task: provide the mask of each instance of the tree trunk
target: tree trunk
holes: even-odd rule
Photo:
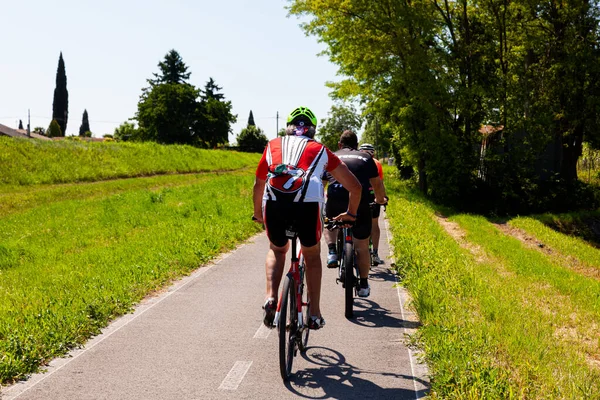
[[[577,162],[582,153],[583,129],[582,127],[577,127],[574,134],[564,138],[564,142],[562,146],[562,160],[560,172],[562,178],[568,183],[573,183],[578,179],[577,172]]]

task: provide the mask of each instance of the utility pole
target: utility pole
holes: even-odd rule
[[[279,114],[277,110],[276,115],[276,133],[275,138],[277,138],[279,133],[278,124],[279,118]]]
[[[30,109],[28,109],[28,116],[27,129],[27,133],[28,137],[31,137],[30,132],[31,134],[30,127]]]

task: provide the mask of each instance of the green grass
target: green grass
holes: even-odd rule
[[[600,291],[598,282],[578,275],[555,264],[544,255],[524,247],[515,239],[507,237],[496,229],[485,218],[468,215],[456,215],[452,217],[466,232],[466,241],[480,245],[476,255],[459,245],[434,218],[438,208],[391,179],[386,179],[386,186],[391,199],[388,214],[393,232],[393,242],[397,266],[404,284],[414,298],[412,303],[423,325],[414,339],[422,348],[431,373],[431,398],[489,399],[528,398],[600,398],[600,369],[593,363],[600,352],[598,338]]]
[[[562,217],[546,214],[548,215],[533,217],[518,217],[511,219],[508,223],[512,226],[522,229],[534,236],[543,243],[558,251],[560,254],[573,257],[579,260],[589,266],[600,269],[600,249],[593,246],[588,242],[576,236],[569,236],[559,232],[551,228],[546,224],[541,221],[543,220],[558,219]],[[600,213],[596,212],[595,215],[600,218]],[[573,219],[573,215],[569,215],[569,219]],[[561,218],[564,220],[568,216],[566,215]]]
[[[0,355],[0,382],[4,383],[27,376],[49,360],[84,342],[117,316],[127,312],[144,297],[174,279],[190,272],[224,250],[230,249],[242,240],[260,230],[250,219],[252,208],[251,200],[252,172],[240,173],[171,176],[44,188],[31,187],[32,193],[22,190],[18,196],[34,202],[21,206],[4,199],[4,204],[13,204],[9,212],[0,218]]]
[[[26,185],[83,182],[171,173],[187,173],[237,169],[256,165],[260,157],[259,154],[233,152],[221,150],[206,150],[183,145],[161,145],[149,142],[143,143],[131,143],[107,142],[103,143],[71,141],[44,141],[21,139],[0,136],[0,192],[11,191],[15,186]]]

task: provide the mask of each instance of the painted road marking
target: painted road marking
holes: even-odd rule
[[[266,327],[262,322],[260,326],[258,329],[255,334],[253,338],[256,339],[267,339],[272,329]]]
[[[219,388],[221,390],[236,390],[243,379],[245,375],[249,369],[253,361],[237,361],[232,368],[221,384]]]

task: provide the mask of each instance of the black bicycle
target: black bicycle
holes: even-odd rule
[[[359,288],[359,271],[355,255],[352,231],[352,227],[347,227],[348,222],[329,220],[325,220],[325,227],[330,230],[338,229],[336,244],[336,250],[338,257],[338,277],[336,280],[337,283],[341,283],[344,290],[345,308],[345,318],[353,318],[353,310],[354,296],[358,294]]]
[[[277,325],[279,340],[279,358],[281,378],[285,381],[289,380],[292,369],[293,359],[297,354],[298,349],[302,352],[306,351],[309,334],[308,321],[310,314],[310,306],[305,289],[305,265],[304,256],[297,249],[297,233],[293,227],[289,227],[286,231],[286,235],[291,241],[291,266],[285,277],[273,324]]]

